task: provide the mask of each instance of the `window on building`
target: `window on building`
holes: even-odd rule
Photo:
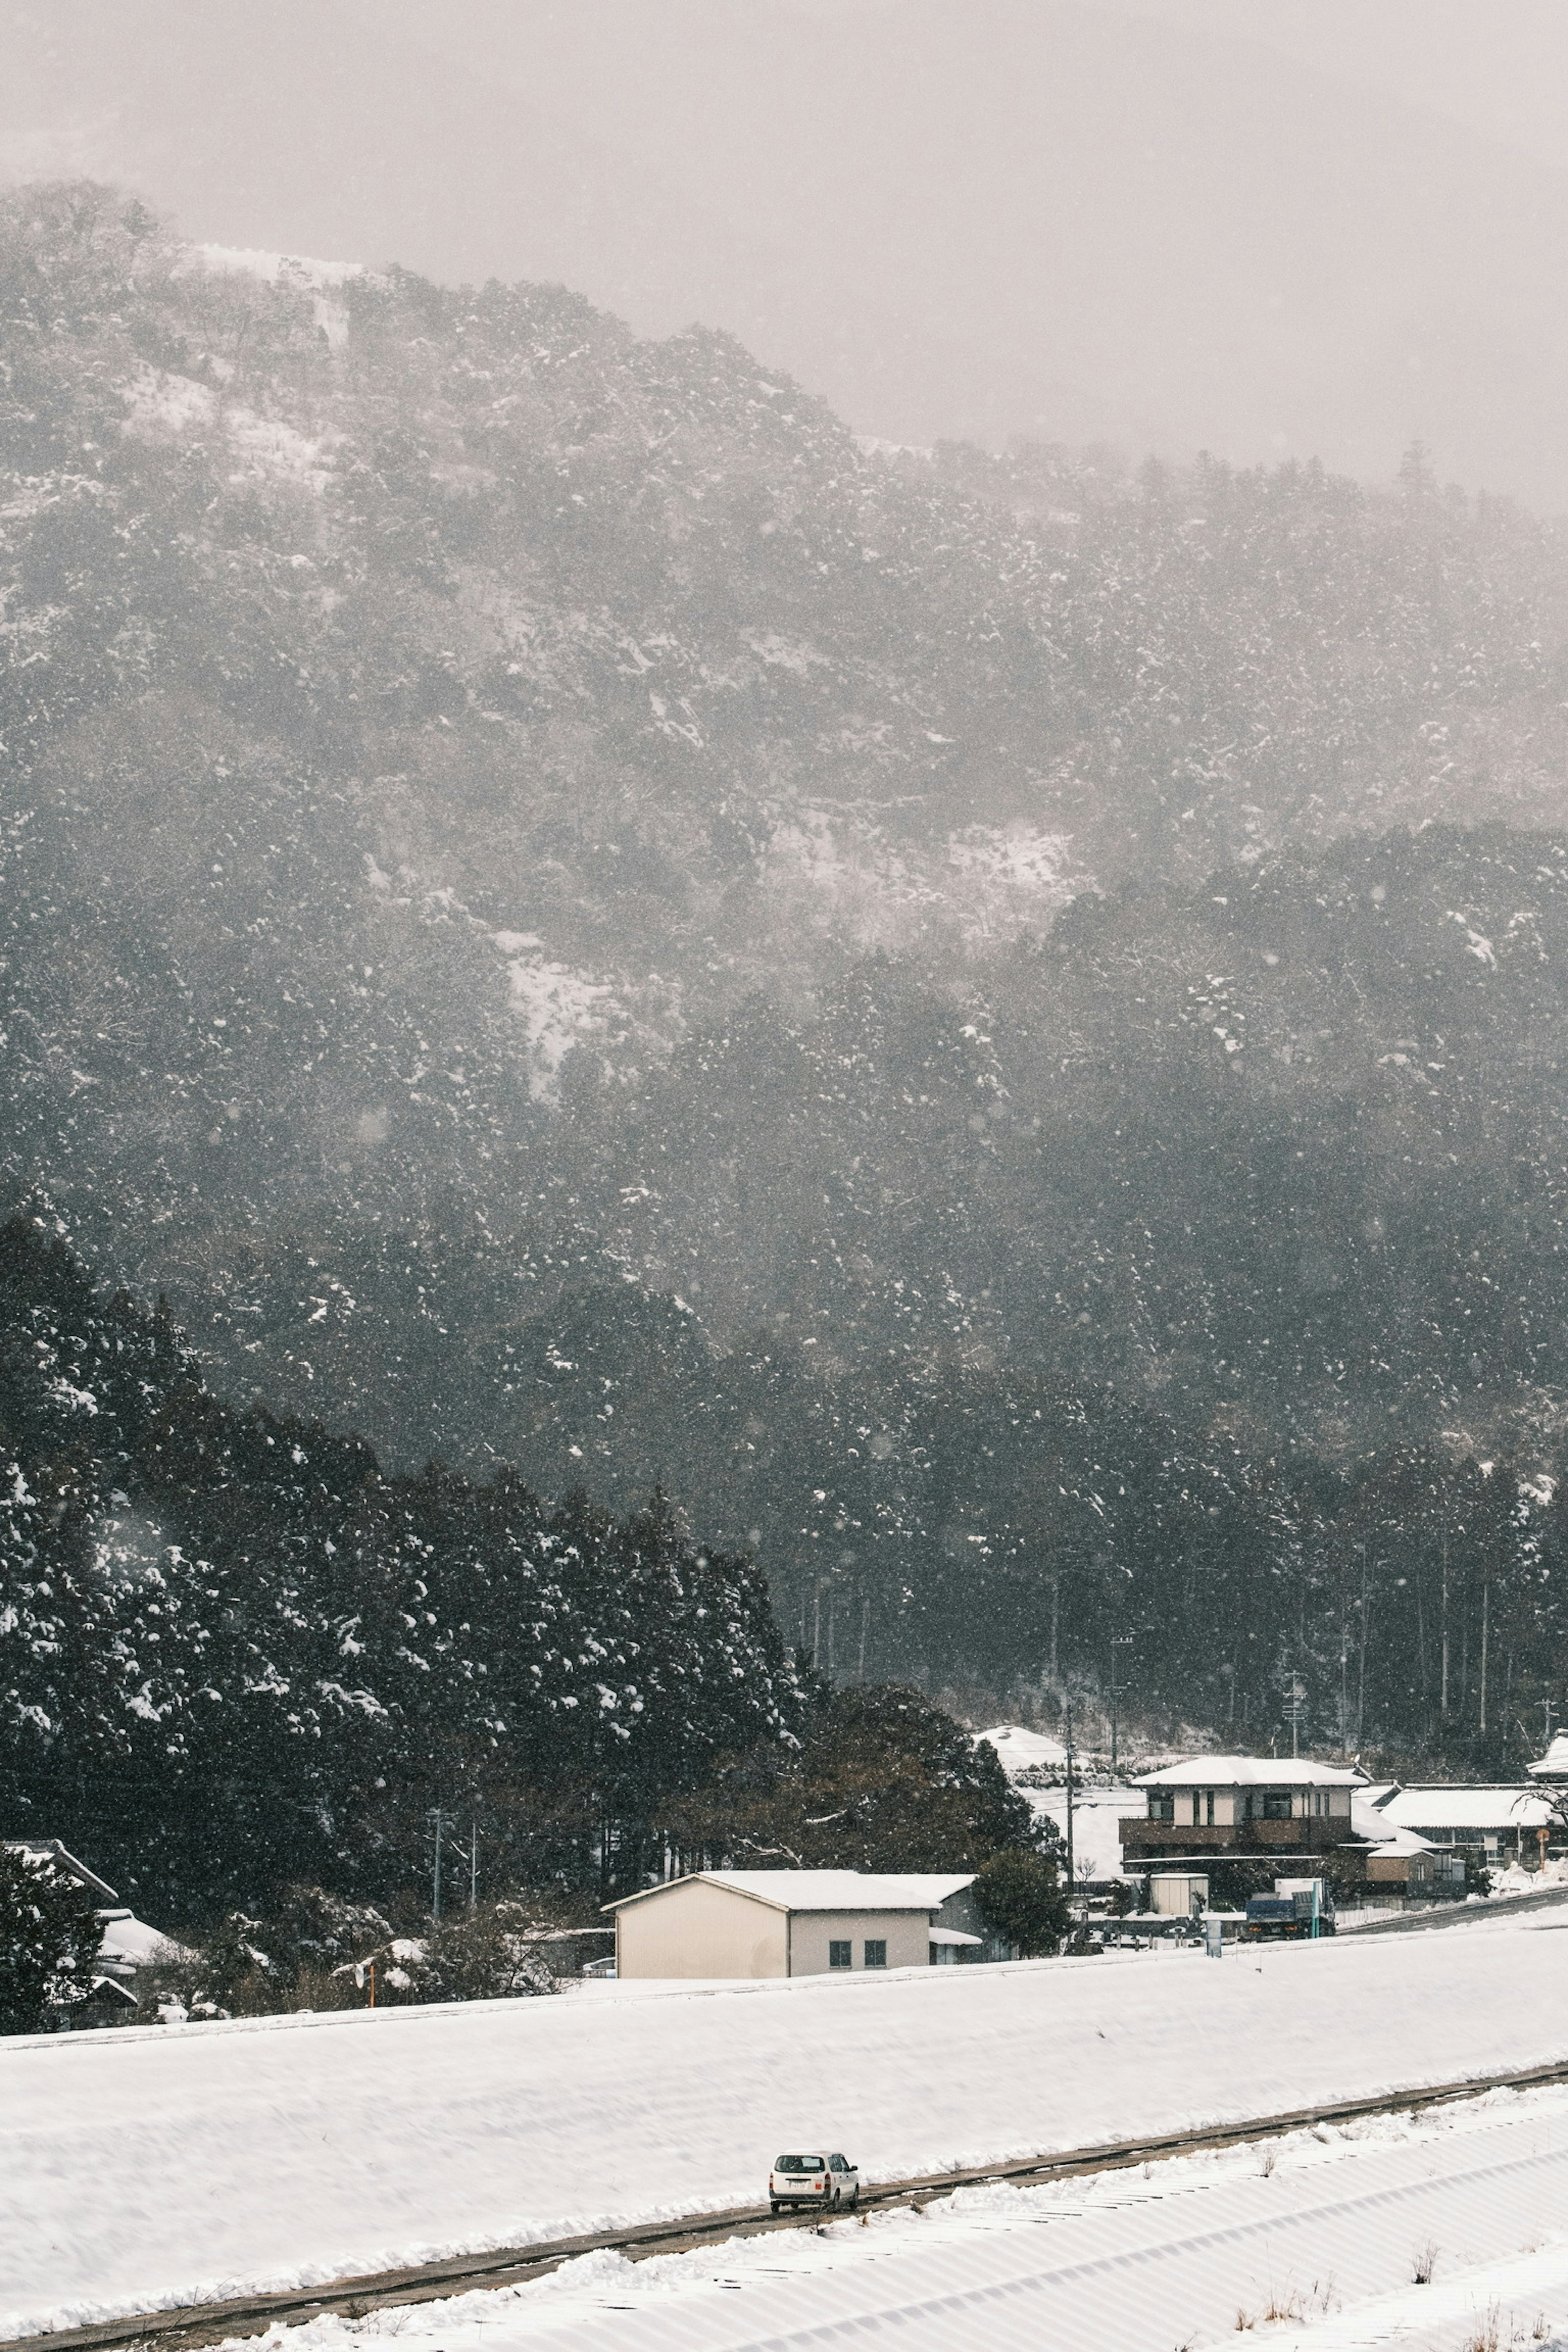
[[[887,1967],[887,1939],[866,1939],[864,1946],[864,1966],[868,1969],[881,1969]]]
[[[1205,1822],[1206,1825],[1214,1825],[1215,1819],[1215,1792],[1211,1790],[1205,1792]]]
[[[1174,1822],[1174,1801],[1173,1792],[1168,1790],[1152,1790],[1148,1792],[1148,1819],[1155,1822]]]
[[[852,1940],[847,1939],[830,1939],[828,1947],[829,1969],[847,1969],[852,1968]]]
[[[1292,1798],[1289,1790],[1267,1790],[1262,1792],[1260,1809],[1261,1818],[1267,1821],[1290,1820],[1292,1813]]]

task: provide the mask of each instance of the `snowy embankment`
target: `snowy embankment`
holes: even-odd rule
[[[1030,2188],[991,2183],[823,2229],[741,2239],[635,2263],[609,2249],[581,2256],[539,2282],[375,2312],[365,2321],[323,2315],[297,2329],[275,2328],[254,2352],[362,2352],[365,2333],[397,2337],[398,2352],[816,2352],[873,2341],[913,2352],[1210,2352],[1245,2334],[1301,2352],[1366,2352],[1394,2343],[1415,2352],[1568,2352],[1568,2242],[1560,2230],[1568,2191],[1568,2091],[1556,2085],[1291,2132],[1271,2140]]]
[[[795,2139],[845,2147],[876,2179],[1568,2059],[1568,1937],[1546,1916],[1436,1936],[1281,1947],[1214,1961],[1184,1952],[726,1988],[594,1987],[548,2000],[132,2031],[0,2045],[0,2335],[503,2244],[754,2200],[774,2150]]]

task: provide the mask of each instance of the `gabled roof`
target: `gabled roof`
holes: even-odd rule
[[[1283,1759],[1230,1755],[1199,1756],[1137,1778],[1131,1785],[1146,1788],[1263,1786],[1279,1788],[1312,1786],[1363,1786],[1364,1777],[1358,1769],[1324,1765],[1307,1759]]]
[[[133,2010],[138,2006],[136,1994],[124,1984],[111,1976],[100,1975],[92,1979],[89,1997],[100,1999],[108,1998]]]
[[[33,1861],[51,1863],[64,1874],[76,1879],[105,1905],[113,1906],[117,1900],[115,1891],[87,1866],[68,1852],[58,1839],[30,1838],[0,1841],[7,1850],[22,1853]]]
[[[103,1962],[117,1962],[134,1968],[151,1960],[161,1951],[181,1951],[183,1957],[195,1957],[184,1954],[183,1948],[176,1947],[129,1910],[116,1908],[107,1913],[104,1935],[99,1956]]]
[[[711,1871],[692,1873],[602,1906],[611,1912],[667,1894],[672,1886],[700,1882],[720,1886],[787,1913],[879,1911],[930,1913],[973,1883],[973,1873],[868,1874],[847,1870],[778,1870],[748,1872]]]
[[[1391,1821],[1385,1808],[1359,1792],[1352,1800],[1352,1829],[1356,1836],[1369,1841],[1372,1853],[1385,1858],[1392,1856],[1405,1858],[1416,1853],[1436,1852],[1431,1843],[1413,1830]]]

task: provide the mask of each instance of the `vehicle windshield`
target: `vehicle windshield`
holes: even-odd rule
[[[810,2174],[821,2172],[826,2168],[824,2158],[819,2155],[784,2154],[778,2158],[774,2169],[781,2174]]]

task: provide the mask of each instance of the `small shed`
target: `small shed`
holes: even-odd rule
[[[1363,1865],[1365,1902],[1373,1907],[1401,1908],[1409,1905],[1462,1896],[1465,1891],[1465,1871],[1462,1854],[1440,1848],[1411,1829],[1392,1822],[1379,1808],[1380,1801],[1394,1791],[1392,1785],[1381,1784],[1356,1793],[1352,1802],[1352,1829],[1357,1838],[1367,1841]]]
[[[616,1923],[617,1979],[760,1979],[880,1971],[892,1968],[941,1965],[984,1952],[985,1940],[974,1916],[972,1873],[868,1874],[847,1870],[700,1872],[648,1888],[604,1907]]]
[[[1207,1874],[1188,1872],[1155,1871],[1150,1874],[1148,1881],[1148,1908],[1159,1916],[1185,1917],[1202,1915],[1209,1906],[1210,1882]]]

